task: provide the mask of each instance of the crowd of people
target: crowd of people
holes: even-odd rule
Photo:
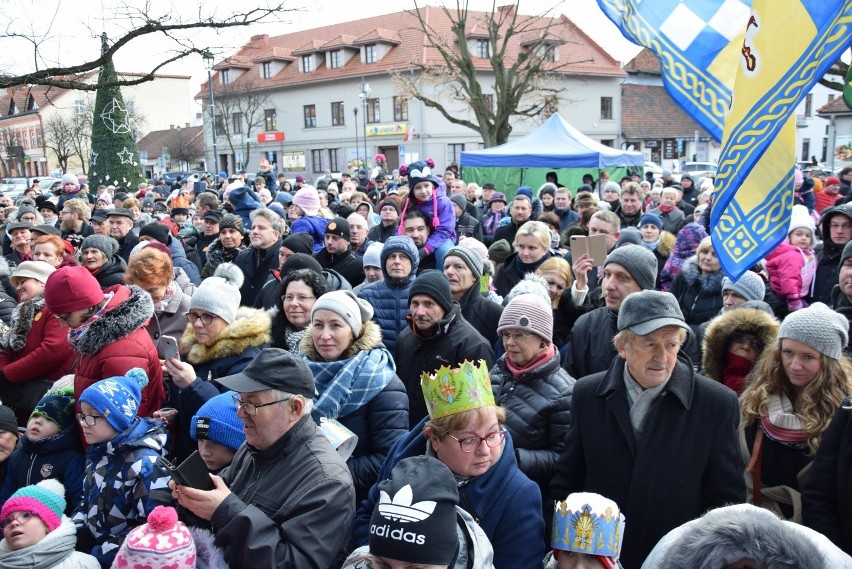
[[[713,180],[629,175],[615,183],[606,172],[585,175],[579,188],[566,188],[552,171],[538,190],[464,182],[454,164],[441,173],[431,159],[388,169],[289,181],[264,162],[255,178],[228,173],[126,187],[90,187],[69,173],[54,188],[29,190],[17,204],[0,195],[3,250],[0,286],[0,567],[87,568],[108,567],[429,569],[852,567],[852,489],[848,448],[852,448],[852,202],[852,167],[835,177],[796,171],[796,198],[786,240],[735,281],[724,274],[708,233]]]

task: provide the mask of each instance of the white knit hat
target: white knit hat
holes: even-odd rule
[[[811,241],[810,245],[814,246],[814,241],[815,225],[813,219],[807,209],[804,205],[797,204],[793,206],[790,223],[788,230],[788,234],[798,228],[807,228],[811,233]]]

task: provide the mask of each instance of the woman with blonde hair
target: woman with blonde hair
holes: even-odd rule
[[[542,263],[553,256],[551,249],[551,234],[546,224],[539,221],[529,221],[520,226],[516,234],[513,246],[514,250],[496,272],[493,283],[499,296],[506,296],[512,288],[523,279],[525,274],[535,272]]]
[[[575,305],[571,296],[571,290],[573,282],[573,278],[570,265],[566,260],[555,255],[543,262],[535,273],[547,281],[549,295],[553,312],[553,332],[552,339],[557,348],[562,348],[569,341],[571,331],[575,322],[584,312],[582,308]]]
[[[852,365],[842,355],[848,340],[848,321],[820,302],[809,307],[790,314],[781,325],[776,343],[765,350],[747,380],[746,387],[740,398],[742,417],[740,428],[741,453],[746,464],[746,481],[752,503],[774,511],[792,521],[801,522],[801,489],[825,430],[844,398],[852,393]]]

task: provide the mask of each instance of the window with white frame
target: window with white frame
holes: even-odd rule
[[[372,64],[378,62],[377,51],[377,44],[369,44],[364,47],[364,62],[367,64]]]
[[[341,67],[342,63],[342,55],[340,50],[334,50],[329,53],[329,67],[335,69]]]
[[[315,70],[314,59],[313,53],[308,55],[302,55],[302,71],[306,73],[312,72]]]
[[[263,79],[267,79],[271,78],[273,74],[272,71],[272,61],[268,61],[261,64],[261,74]]]
[[[220,81],[222,85],[227,85],[231,83],[230,69],[224,69],[220,71]]]
[[[475,53],[477,58],[485,59],[490,58],[490,43],[488,39],[477,39],[475,45]]]

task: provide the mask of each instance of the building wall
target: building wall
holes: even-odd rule
[[[407,120],[395,120],[393,98],[399,93],[389,75],[365,77],[370,90],[368,99],[379,99],[380,115],[378,125],[397,133],[382,135],[368,135],[365,141],[365,111],[361,96],[361,79],[352,79],[319,83],[306,83],[296,88],[281,89],[270,93],[267,107],[276,109],[277,131],[284,133],[285,141],[257,143],[257,132],[250,133],[251,149],[247,161],[241,165],[250,172],[256,171],[260,160],[267,157],[289,176],[299,174],[314,177],[326,168],[338,171],[346,168],[348,161],[365,155],[370,163],[377,152],[384,152],[390,168],[418,159],[433,157],[439,169],[458,159],[461,150],[475,150],[481,147],[481,136],[475,131],[447,120],[437,110],[428,108],[415,99],[409,99]],[[561,100],[558,110],[562,116],[589,137],[617,146],[619,142],[620,120],[620,77],[566,77],[558,82]],[[218,160],[215,170],[235,171],[239,165],[231,153],[225,137],[220,135],[217,139]],[[546,117],[530,119],[515,118],[510,139],[515,139],[537,128]],[[284,153],[304,154],[304,166],[284,170]],[[208,157],[212,157],[212,147],[209,109],[205,98],[204,126]],[[343,102],[344,125],[332,126],[332,102]],[[601,120],[601,97],[612,97],[612,119]],[[305,126],[305,105],[316,105],[316,126],[311,128]],[[449,108],[454,115],[473,120],[473,114],[460,104]],[[487,75],[483,75],[481,82],[485,85],[493,83]],[[337,164],[332,163],[331,156],[336,152]],[[357,123],[353,108],[358,110]],[[366,124],[368,132],[374,124]],[[410,140],[404,141],[407,132]]]
[[[829,121],[816,115],[816,111],[834,98],[842,96],[842,94],[817,83],[806,98],[797,107],[795,113],[797,123],[796,138],[796,161],[810,161],[812,156],[816,157],[817,161],[829,164],[831,157],[831,143],[829,129]],[[807,103],[810,97],[810,104]]]

